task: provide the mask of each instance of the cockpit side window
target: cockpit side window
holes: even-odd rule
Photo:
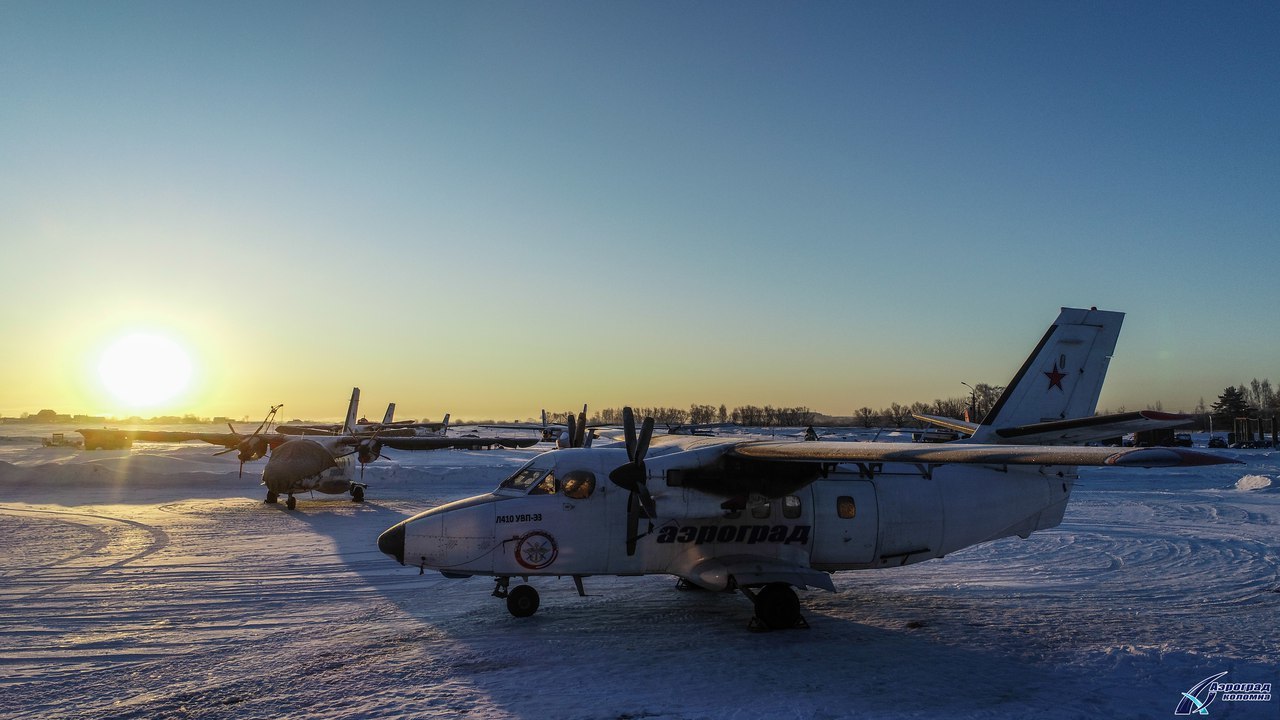
[[[530,467],[527,465],[517,471],[511,476],[500,484],[499,489],[511,489],[519,491],[526,491],[540,481],[549,472],[545,469],[539,469]]]
[[[575,470],[567,473],[562,477],[562,486],[564,495],[570,499],[582,500],[591,496],[595,489],[596,481],[594,474],[584,470]]]
[[[554,473],[547,473],[545,477],[530,490],[529,495],[554,495],[557,491],[557,485]]]
[[[798,496],[788,495],[783,498],[782,509],[784,518],[795,519],[800,517],[802,513],[802,505],[801,500]]]

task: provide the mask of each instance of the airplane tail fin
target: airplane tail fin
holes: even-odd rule
[[[359,387],[354,387],[353,389],[343,426],[340,435],[349,435],[353,433],[357,422],[358,408],[360,392]]]
[[[440,432],[440,436],[446,436],[449,426],[450,418],[451,417],[449,413],[446,413],[443,418],[442,426]]]
[[[996,434],[1000,429],[1046,422],[1089,417],[1095,413],[1102,386],[1118,337],[1124,313],[1062,307],[1059,317],[1049,329],[974,433],[970,442],[980,443],[997,441]]]
[[[382,422],[383,425],[390,425],[393,421],[396,404],[393,402],[389,403]]]

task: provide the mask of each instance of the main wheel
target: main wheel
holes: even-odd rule
[[[296,507],[296,498],[292,496],[289,496],[286,501],[286,505],[289,510],[294,510]]]
[[[533,615],[538,609],[540,601],[537,591],[531,585],[520,585],[510,590],[506,600],[509,612],[516,617],[527,617]]]
[[[356,485],[351,487],[351,494],[353,502],[362,502],[364,499],[364,488],[358,485]]]
[[[802,623],[799,598],[787,583],[771,583],[759,591],[755,598],[755,615],[769,629],[786,629],[796,627]]]
[[[278,493],[269,490],[266,497],[264,501],[267,504],[276,504],[278,501]]]

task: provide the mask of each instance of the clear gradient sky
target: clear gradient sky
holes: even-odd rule
[[[530,417],[543,407],[716,404],[803,405],[828,413],[967,394],[960,381],[1005,384],[1064,304],[1128,312],[1101,405],[1185,409],[1251,377],[1280,379],[1280,4],[1273,2],[678,2],[350,2],[36,2],[0,3],[0,411],[252,415],[283,401],[287,418],[340,416],[352,385],[361,385],[368,415],[395,400],[402,416]],[[102,388],[98,359],[115,338],[138,330],[173,339],[192,356],[191,387],[164,404],[131,409]]]

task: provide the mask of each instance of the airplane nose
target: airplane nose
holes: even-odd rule
[[[381,534],[378,539],[378,546],[380,551],[396,559],[400,564],[404,566],[405,536],[405,523],[401,522]]]

